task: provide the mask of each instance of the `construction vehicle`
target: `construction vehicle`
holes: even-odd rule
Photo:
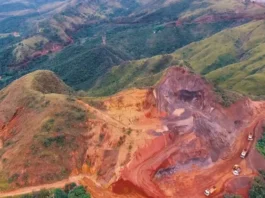
[[[246,157],[247,153],[247,149],[244,149],[241,153],[240,157],[243,159]]]
[[[249,141],[253,141],[253,134],[251,133],[249,133],[248,138]]]
[[[215,192],[216,190],[216,186],[211,187],[210,189],[206,189],[204,192],[205,196],[209,196]]]
[[[236,164],[236,165],[233,166],[232,173],[236,176],[240,174],[241,170],[240,166]]]

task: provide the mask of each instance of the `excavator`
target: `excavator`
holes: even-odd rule
[[[217,189],[216,186],[211,187],[210,189],[206,189],[204,192],[205,196],[207,196],[207,197],[213,194],[216,190]]]
[[[240,174],[241,170],[240,166],[236,164],[236,165],[233,166],[232,173],[236,176]]]

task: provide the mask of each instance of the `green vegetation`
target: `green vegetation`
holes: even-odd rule
[[[87,194],[85,188],[82,186],[78,186],[76,187],[72,190],[70,192],[69,191],[68,198],[89,198],[91,197],[90,194]]]
[[[89,95],[109,95],[128,87],[141,87],[154,85],[161,76],[163,71],[168,67],[174,65],[181,65],[182,61],[179,60],[184,60],[185,65],[189,65],[193,68],[195,72],[200,72],[207,75],[205,77],[221,88],[227,89],[234,91],[240,92],[245,95],[262,96],[265,92],[262,85],[265,83],[264,79],[264,46],[265,40],[262,36],[261,32],[265,27],[263,20],[246,24],[238,27],[225,30],[213,36],[199,42],[195,42],[168,55],[162,56],[157,56],[150,58],[127,62],[113,68],[98,81],[97,85],[89,90]],[[222,97],[226,107],[230,103],[226,98]],[[224,94],[220,93],[221,97]]]
[[[0,190],[5,191],[3,190],[8,190],[10,187],[10,185],[8,181],[8,177],[2,172],[1,174],[0,172]]]
[[[65,193],[62,189],[55,189],[54,192],[54,198],[68,198],[67,193],[66,195],[66,191]]]
[[[258,176],[260,177],[255,177],[252,183],[251,189],[250,189],[249,193],[249,197],[252,198],[261,198],[265,197],[265,184],[264,177]]]
[[[130,135],[132,133],[132,129],[130,128],[123,128],[123,133],[128,134],[126,135]]]
[[[111,70],[102,78],[98,82],[96,86],[94,86],[88,93],[94,96],[99,96],[110,95],[115,93],[123,89],[133,87],[140,87],[151,86],[155,84],[159,80],[163,74],[164,70],[168,67],[174,65],[183,65],[186,64],[179,61],[170,55],[163,55],[161,56],[157,56],[149,59],[145,59],[137,61],[131,61],[120,65],[115,67]]]
[[[242,95],[235,92],[229,91],[219,87],[220,86],[216,85],[214,86],[214,90],[217,96],[217,98],[220,104],[221,104],[225,107],[228,107],[243,97]]]
[[[256,145],[256,149],[265,157],[265,128],[263,128],[263,135],[261,139],[259,139]]]
[[[190,1],[180,0],[164,7],[158,2],[151,3],[148,7],[149,13],[144,15],[146,7],[145,3],[133,1],[127,2],[123,1],[118,3],[123,7],[116,8],[114,3],[107,6],[102,2],[93,3],[93,9],[95,9],[95,13],[91,13],[88,18],[101,21],[104,17],[109,20],[104,21],[81,28],[78,32],[71,35],[75,39],[75,44],[68,46],[61,52],[53,56],[46,55],[42,57],[36,58],[28,64],[28,67],[19,72],[10,70],[7,66],[15,62],[18,58],[13,56],[12,51],[8,51],[7,55],[1,57],[0,51],[0,64],[3,63],[3,71],[0,71],[0,75],[4,75],[0,83],[0,87],[4,87],[15,79],[27,73],[37,69],[48,69],[55,72],[68,84],[76,89],[92,89],[103,76],[112,69],[113,66],[122,64],[126,61],[158,55],[170,53],[192,42],[201,40],[207,36],[212,35],[226,28],[234,25],[233,22],[220,22],[208,24],[188,24],[177,27],[171,22],[176,20],[181,16],[186,14],[190,16],[195,8],[201,11],[193,14],[197,17],[202,14],[211,13],[210,8],[219,12],[214,6],[220,3],[209,3],[205,2],[199,7],[194,0]],[[67,43],[63,30],[56,28],[47,21],[45,21],[39,24],[42,29],[41,36],[46,39],[61,43]],[[81,15],[78,4],[75,9],[70,8],[53,17],[57,22],[72,25],[72,20],[68,21],[70,17],[79,17]],[[160,77],[154,76],[149,79],[141,79],[136,86],[144,85],[148,86],[156,81]],[[107,41],[107,46],[102,46],[102,35],[106,35]],[[121,21],[115,18],[122,15],[126,17]],[[15,54],[18,56],[25,51],[18,50]],[[130,13],[136,13],[129,17],[125,15]],[[31,48],[26,54],[32,54]],[[225,64],[217,62],[216,65]],[[106,92],[113,93],[113,91],[104,91]],[[212,69],[218,66],[211,66]],[[41,49],[37,45],[36,49]],[[224,8],[225,4],[220,5]],[[67,34],[72,34],[68,31]],[[10,62],[8,57],[12,60]]]
[[[231,64],[236,63],[237,61],[236,57],[232,56],[234,55],[228,54],[224,54],[219,56],[218,57],[216,61],[207,67],[203,69],[201,73],[204,75],[210,72]]]
[[[45,147],[49,147],[50,146],[54,143],[57,143],[55,144],[59,147],[64,146],[65,140],[65,136],[63,135],[59,135],[61,136],[53,137],[49,137],[45,139],[44,138],[43,144]]]
[[[70,184],[66,184],[64,188],[64,193],[65,191],[67,195],[72,189],[73,189],[77,186],[76,183],[68,183]]]
[[[196,1],[190,1],[180,0],[168,5],[164,7],[156,2],[148,4],[149,12],[145,13],[146,5],[142,2],[120,2],[122,6],[118,8],[111,4],[107,6],[102,2],[93,3],[94,13],[89,15],[89,19],[98,20],[98,23],[85,26],[75,33],[66,32],[74,38],[75,43],[67,47],[59,53],[36,58],[28,64],[28,67],[18,72],[6,67],[14,62],[13,46],[2,49],[0,53],[0,73],[1,77],[0,86],[2,87],[24,74],[37,69],[48,69],[53,71],[57,74],[68,84],[76,89],[88,90],[89,95],[96,96],[109,95],[126,88],[152,86],[158,81],[167,67],[174,65],[190,65],[195,71],[204,75],[221,88],[237,91],[247,95],[262,97],[265,93],[261,85],[265,83],[264,72],[264,40],[262,32],[264,25],[263,21],[243,21],[238,22],[228,21],[199,24],[190,22],[205,15],[229,13],[233,15],[234,7],[250,14],[257,13],[261,10],[234,0],[229,2],[228,0],[211,2],[206,0],[199,6]],[[52,26],[49,22],[44,20],[40,25],[42,29],[41,37],[61,43],[68,42],[61,30]],[[81,13],[77,4],[75,9],[71,8],[65,10],[61,13],[54,15],[54,21],[68,23],[68,17],[79,17]],[[172,22],[185,17],[184,24],[177,26]],[[102,45],[102,35],[106,35],[107,45]],[[231,103],[221,94],[226,107]],[[14,5],[13,10],[22,5]],[[121,15],[125,17],[117,19],[117,17]],[[41,6],[45,4],[40,3],[36,6]],[[75,26],[81,25],[76,22]],[[42,49],[40,44],[37,48]]]
[[[242,196],[240,195],[229,194],[225,194],[224,197],[225,198],[242,198]]]
[[[90,88],[95,84],[96,80],[106,73],[113,65],[117,65],[129,59],[127,55],[119,51],[107,46],[103,46],[97,47],[91,49],[78,46],[70,46],[60,53],[54,58],[42,64],[37,63],[39,68],[41,67],[55,71],[67,84],[72,85],[76,88]],[[47,67],[49,65],[52,67]]]
[[[49,132],[51,131],[52,128],[53,130],[55,120],[52,118],[48,119],[42,126],[42,130],[44,131]]]
[[[68,184],[65,186],[69,188],[63,190],[58,188],[53,190],[51,190],[43,189],[38,192],[34,192],[30,194],[26,194],[18,197],[25,198],[45,198],[49,197],[60,198],[89,198],[91,197],[89,193],[88,194],[83,186],[76,186],[75,182],[70,184]]]

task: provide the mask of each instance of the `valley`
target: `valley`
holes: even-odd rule
[[[222,198],[257,198],[265,196],[265,92],[264,88],[265,2],[261,1],[239,0],[143,0],[82,0],[33,0],[0,0],[0,197],[38,197],[38,191],[49,190],[45,197],[71,197],[75,189],[87,193],[84,198],[145,198],[195,198],[211,197]],[[74,183],[83,188],[70,187]]]

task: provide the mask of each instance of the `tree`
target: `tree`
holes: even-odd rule
[[[32,195],[33,193],[33,198],[45,198],[49,197],[51,193],[50,192],[50,191],[46,189],[42,189],[38,192],[33,192]]]
[[[54,192],[54,198],[67,198],[68,196],[67,195],[63,190],[59,189],[55,189]]]
[[[249,192],[249,197],[252,198],[264,198],[265,196],[265,184],[264,180],[260,177],[256,177],[253,182],[251,188]]]
[[[65,193],[67,193],[68,194],[71,190],[77,186],[74,182],[72,183],[66,184],[64,188]]]
[[[91,197],[90,194],[86,193],[86,191],[84,187],[83,186],[79,186],[77,187],[76,187],[72,190],[70,192],[69,191],[68,198],[89,198]]]

